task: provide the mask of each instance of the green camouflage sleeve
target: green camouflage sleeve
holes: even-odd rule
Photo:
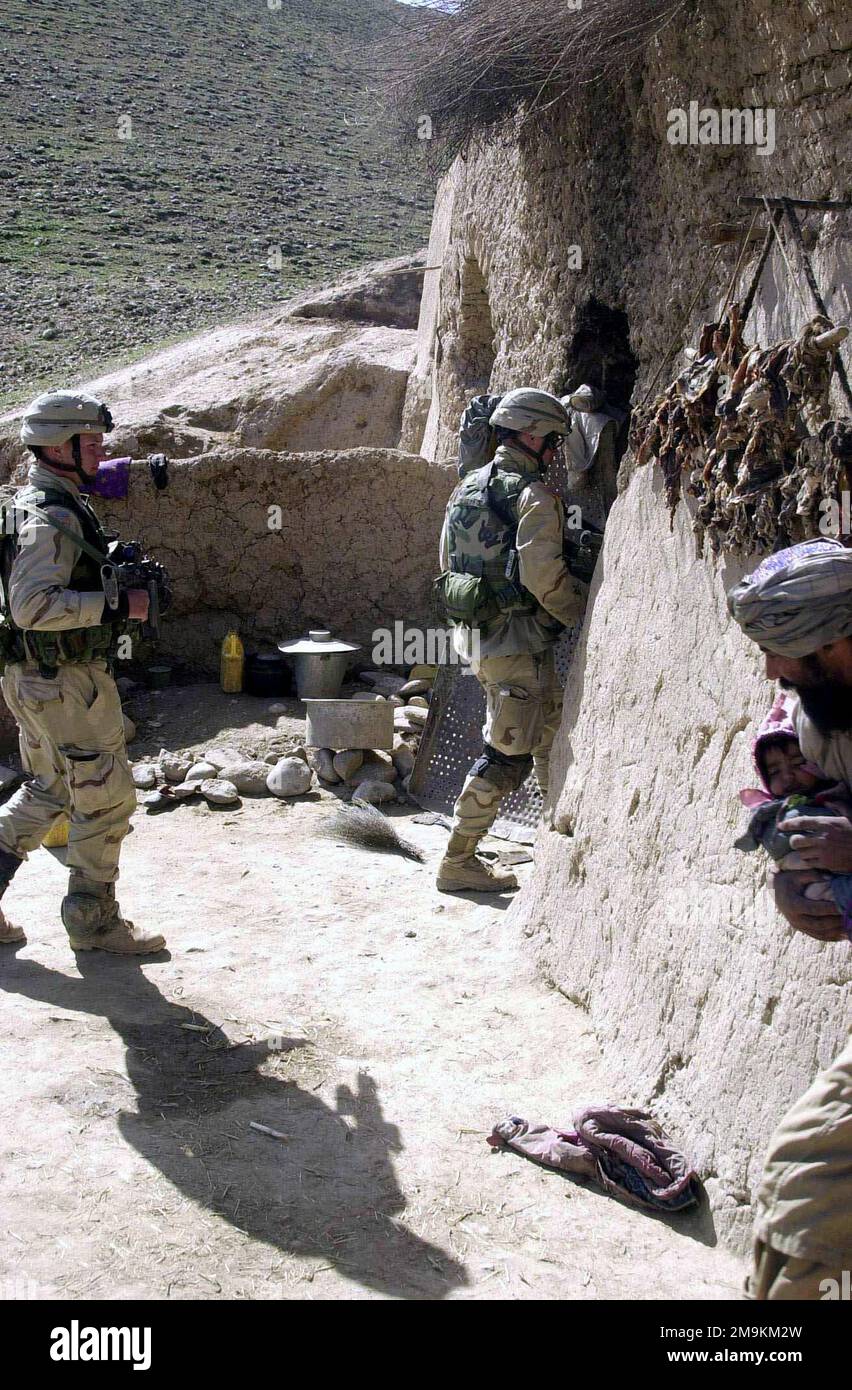
[[[67,587],[80,552],[70,539],[39,518],[30,516],[20,528],[17,553],[11,568],[9,587],[9,598],[12,621],[24,630],[60,631],[64,629],[94,626],[100,624],[104,605],[104,592],[80,592]],[[82,537],[82,529],[76,516],[65,508],[54,506],[49,510],[63,526]]]
[[[518,526],[516,543],[519,557],[519,575],[522,585],[531,592],[546,611],[567,627],[574,625],[582,615],[581,591],[567,568],[563,555],[563,513],[561,504],[542,482],[536,481],[524,489],[518,500]]]

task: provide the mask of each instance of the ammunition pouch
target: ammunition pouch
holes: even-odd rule
[[[433,604],[438,621],[451,626],[459,625],[474,628],[483,628],[497,617],[517,613],[529,615],[536,613],[539,607],[537,600],[509,574],[500,573],[495,577],[489,574],[479,576],[448,571],[439,576],[433,583]],[[517,562],[517,553],[513,551],[513,558]]]
[[[114,651],[119,633],[111,625],[99,625],[87,628],[79,628],[52,632],[28,630],[22,633],[23,644],[37,665],[54,669],[63,664],[78,662],[86,662],[101,658],[107,659]]]
[[[497,617],[501,610],[487,577],[445,572],[433,584],[433,600],[438,620],[450,626],[463,626],[476,629]]]
[[[43,675],[55,674],[59,666],[74,662],[86,662],[98,659],[111,660],[123,627],[120,623],[115,626],[104,625],[53,632],[17,629],[6,620],[0,623],[0,675],[10,663],[28,661],[38,666]]]

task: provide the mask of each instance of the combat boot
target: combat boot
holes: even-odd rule
[[[26,940],[25,932],[20,928],[15,926],[8,922],[0,909],[0,944],[23,944]]]
[[[165,949],[165,938],[159,934],[146,935],[137,929],[132,922],[122,917],[119,906],[115,899],[115,887],[113,883],[103,883],[87,879],[73,870],[70,876],[69,891],[62,903],[61,916],[69,936],[71,948],[76,951],[99,950],[124,955],[154,954]]]
[[[474,891],[485,892],[502,892],[516,890],[519,886],[518,880],[513,873],[496,868],[477,856],[475,851],[481,837],[465,835],[458,831],[453,831],[448,842],[446,852],[439,866],[436,884],[439,891],[448,892]]]
[[[0,847],[0,898],[5,891],[23,861],[20,857]],[[27,941],[23,929],[16,927],[8,922],[0,909],[0,944],[21,944]]]

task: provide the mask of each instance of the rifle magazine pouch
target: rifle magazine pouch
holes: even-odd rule
[[[500,610],[487,577],[449,572],[445,572],[433,583],[433,594],[436,610],[442,621],[450,624],[476,628],[497,616]]]

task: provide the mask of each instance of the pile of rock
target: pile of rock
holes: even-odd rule
[[[371,804],[405,800],[422,733],[427,721],[436,667],[415,667],[407,677],[380,671],[363,671],[359,678],[366,688],[351,697],[355,700],[386,701],[394,707],[394,734],[392,751],[376,750],[290,747],[286,744],[264,754],[257,748],[213,747],[202,752],[172,752],[162,747],[157,756],[138,761],[131,767],[134,785],[143,793],[140,803],[152,812],[175,802],[201,798],[210,805],[234,805],[243,796],[273,796],[284,800],[306,794],[314,784],[315,773],[321,787],[345,789]]]
[[[314,778],[303,747],[283,756],[276,751],[261,759],[247,758],[234,748],[212,748],[199,757],[161,750],[156,760],[135,763],[132,769],[134,785],[145,793],[141,803],[151,810],[179,801],[202,797],[211,805],[230,805],[238,802],[242,795],[260,796],[272,795],[282,799],[303,795],[310,790]]]
[[[386,701],[395,707],[393,751],[351,749],[339,750],[324,748],[308,750],[308,761],[322,784],[327,786],[344,785],[358,798],[374,805],[404,800],[428,713],[436,671],[434,667],[414,667],[408,678],[379,671],[362,671],[358,678],[370,689],[351,696],[353,700]]]

